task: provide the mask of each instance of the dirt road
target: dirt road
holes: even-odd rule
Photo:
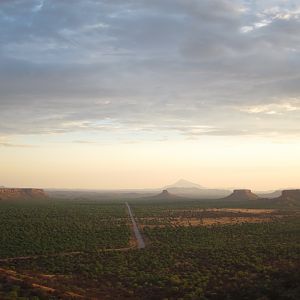
[[[134,233],[137,241],[138,249],[146,248],[145,247],[145,243],[141,234],[139,230],[133,215],[130,207],[128,203],[129,202],[125,202],[126,205],[132,222]]]

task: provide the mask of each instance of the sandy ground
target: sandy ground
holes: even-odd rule
[[[235,208],[212,208],[208,209],[204,209],[192,210],[195,211],[210,211],[223,212],[221,211],[228,212],[241,213],[258,214],[267,214],[276,212],[278,210],[272,209],[253,209]]]
[[[186,216],[162,218],[162,217],[157,218],[153,217],[139,219],[141,228],[148,227],[163,227],[168,225],[177,226],[199,226],[222,225],[229,224],[252,223],[256,223],[269,222],[279,218],[283,217],[277,210],[273,209],[255,209],[233,208],[213,208],[211,209],[203,209],[183,210],[179,210],[173,211],[177,213],[180,212],[184,213],[193,212],[213,212],[220,213],[220,215],[210,217],[206,215],[206,217],[186,217]],[[234,216],[222,216],[222,213],[234,213]],[[245,214],[249,214],[249,216],[245,216]],[[155,220],[158,222],[155,224]]]

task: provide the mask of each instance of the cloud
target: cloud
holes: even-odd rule
[[[37,12],[38,12],[42,10],[45,3],[45,0],[39,0],[37,4],[33,7],[32,11],[36,13]]]
[[[252,114],[284,114],[290,112],[295,112],[300,111],[300,99],[291,99],[288,101],[283,101],[280,103],[272,103],[263,105],[263,104],[259,105],[249,106],[238,108],[241,112],[242,111]]]
[[[289,100],[300,98],[300,33],[299,4],[295,1],[260,1],[255,5],[248,1],[210,0],[198,1],[166,0],[140,1],[136,0],[124,1],[58,1],[52,2],[31,0],[27,1],[0,1],[0,19],[0,135],[61,134],[79,132],[98,132],[100,136],[108,132],[112,135],[127,137],[140,132],[149,136],[155,132],[157,136],[171,136],[175,133],[184,137],[203,134],[214,135],[268,134],[273,131],[285,134],[299,124],[299,111],[297,102]],[[289,114],[288,120],[283,116]]]
[[[36,147],[36,146],[24,144],[17,144],[6,142],[0,142],[0,147],[16,148],[29,148]]]

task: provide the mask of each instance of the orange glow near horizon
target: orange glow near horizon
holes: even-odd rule
[[[250,188],[256,190],[270,190],[299,186],[300,154],[300,142],[294,141],[275,143],[270,140],[261,140],[253,138],[202,138],[197,140],[153,142],[143,142],[132,144],[91,145],[81,144],[74,144],[46,145],[30,148],[2,148],[0,160],[1,165],[0,176],[0,185],[11,187],[75,188],[97,189],[158,188],[174,182],[181,178],[189,180],[209,188]]]

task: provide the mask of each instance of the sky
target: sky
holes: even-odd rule
[[[160,187],[182,178],[193,181],[207,187],[235,187],[262,190],[300,186],[300,4],[297,0],[78,0],[0,0],[0,185],[15,187],[96,188],[103,189]]]

